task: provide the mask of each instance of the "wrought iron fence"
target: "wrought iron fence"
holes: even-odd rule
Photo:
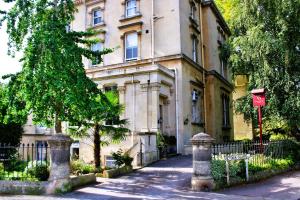
[[[262,167],[267,164],[272,164],[276,160],[286,158],[290,153],[286,147],[291,145],[289,140],[281,140],[277,141],[263,141],[262,144],[258,141],[250,141],[232,142],[221,144],[214,144],[212,147],[212,158],[216,160],[225,160],[231,158],[231,160],[234,160],[235,155],[239,161],[238,157],[243,158],[248,158],[249,164],[251,164]]]
[[[50,158],[49,147],[47,142],[39,142],[28,144],[22,144],[18,146],[13,146],[9,144],[0,144],[0,180],[31,180],[35,179],[39,180],[43,179],[47,179],[48,175],[48,166]]]

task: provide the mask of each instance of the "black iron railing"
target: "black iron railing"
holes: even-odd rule
[[[0,144],[0,180],[40,180],[40,177],[47,177],[50,156],[48,144],[45,142],[39,142],[35,143],[27,144],[22,144],[18,146],[13,146],[9,144]]]
[[[212,158],[216,160],[225,160],[231,157],[234,161],[234,157],[247,158],[250,164],[258,166],[263,166],[267,164],[272,164],[276,160],[286,158],[290,153],[286,147],[291,145],[289,140],[280,140],[278,141],[263,141],[262,144],[258,141],[234,142],[225,143],[221,144],[214,144],[212,147]]]

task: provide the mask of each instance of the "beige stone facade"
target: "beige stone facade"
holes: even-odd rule
[[[245,122],[243,114],[239,114],[237,112],[234,116],[233,120],[235,129],[234,130],[234,139],[236,140],[251,139],[252,141],[254,132],[251,119],[249,122]],[[248,79],[246,75],[238,75],[235,79],[235,89],[233,93],[233,99],[234,101],[246,95],[247,89]]]
[[[72,29],[77,31],[92,28],[98,30],[105,30],[100,34],[94,36],[103,39],[102,46],[110,48],[117,47],[113,53],[104,56],[104,62],[98,65],[92,65],[91,61],[85,60],[87,75],[93,80],[98,83],[100,88],[115,85],[119,92],[120,102],[126,107],[122,117],[128,119],[131,132],[128,136],[128,140],[118,145],[103,148],[102,154],[106,155],[120,147],[131,152],[133,156],[138,155],[141,141],[146,164],[157,158],[155,134],[159,131],[167,135],[174,135],[177,139],[177,152],[184,154],[191,153],[190,137],[199,132],[205,131],[213,136],[218,141],[233,139],[231,99],[232,87],[229,78],[229,72],[220,60],[219,47],[230,32],[222,17],[213,2],[209,1],[185,0],[141,0],[133,1],[119,0],[105,1],[101,0],[87,1],[82,0],[77,2],[78,11],[75,15],[75,19],[71,25]],[[132,33],[137,33],[137,54],[133,60],[127,60],[126,49],[127,36]],[[81,142],[80,151],[84,156],[88,154],[89,148]],[[227,115],[225,121],[223,115]],[[226,101],[224,106],[222,100]],[[134,11],[130,10],[134,6]]]
[[[191,153],[190,139],[197,133],[204,131],[213,136],[218,142],[233,139],[232,94],[233,87],[231,83],[229,71],[226,65],[220,58],[220,47],[230,33],[228,28],[213,1],[185,0],[112,0],[108,1],[102,0],[77,0],[77,10],[74,21],[70,24],[72,30],[81,31],[91,28],[104,31],[93,37],[102,39],[102,43],[94,48],[115,48],[114,52],[103,57],[103,63],[96,64],[89,60],[84,59],[87,75],[98,84],[100,89],[114,88],[118,90],[120,103],[126,107],[121,117],[129,120],[128,126],[131,131],[125,141],[117,145],[110,145],[102,148],[103,164],[110,159],[111,152],[116,151],[120,148],[130,153],[135,159],[135,164],[139,163],[141,151],[143,156],[143,163],[148,163],[157,160],[156,135],[158,131],[166,135],[177,137],[177,153],[184,154]],[[79,153],[81,158],[88,162],[92,161],[93,155],[93,148],[90,138],[79,142]]]

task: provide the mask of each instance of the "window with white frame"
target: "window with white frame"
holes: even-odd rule
[[[93,16],[93,26],[100,24],[103,22],[103,12],[99,9],[93,10],[93,14],[92,12]]]
[[[201,111],[201,92],[194,89],[192,92],[192,121],[190,122],[194,123],[198,123],[197,124],[201,123],[201,114],[202,116]]]
[[[198,52],[197,50],[198,42],[198,41],[196,37],[193,37],[192,40],[192,57],[194,62],[197,62],[198,58],[198,54],[197,56]]]
[[[98,43],[92,44],[91,49],[91,50],[95,52],[99,52],[103,50],[103,43],[99,42]],[[92,65],[96,65],[100,64],[100,59],[96,58],[92,60]]]
[[[125,60],[127,61],[132,60],[136,60],[138,56],[138,34],[135,32],[133,33],[126,34],[125,41]]]
[[[135,0],[127,0],[126,3],[126,10],[125,8],[126,12],[125,10],[126,17],[130,17],[136,15],[137,13],[137,1]]]
[[[115,162],[117,161],[115,160],[114,160],[112,156],[105,156],[105,166],[107,167],[111,167],[112,168],[116,166]]]

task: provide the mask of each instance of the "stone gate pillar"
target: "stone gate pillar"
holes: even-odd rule
[[[69,179],[70,173],[70,146],[72,142],[72,139],[68,136],[61,134],[55,134],[57,135],[50,136],[48,140],[48,143],[50,147],[51,158],[51,162],[50,171],[49,181],[67,179]]]
[[[199,133],[195,135],[194,135],[191,141],[193,149],[193,173],[191,182],[192,188],[193,190],[198,191],[209,191],[213,189],[214,185],[214,181],[211,174],[211,158],[212,160],[211,151],[211,147],[212,143],[214,140],[212,137],[205,133]]]

